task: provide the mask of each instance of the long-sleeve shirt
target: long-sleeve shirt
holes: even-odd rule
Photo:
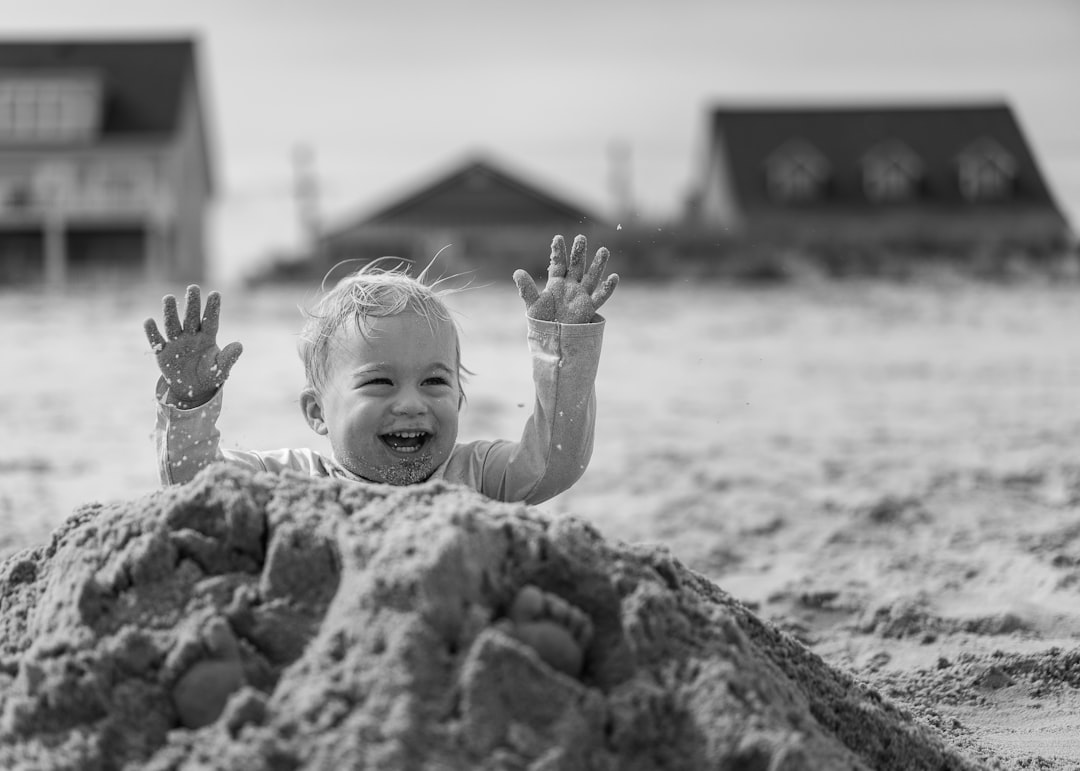
[[[595,384],[605,320],[599,317],[590,324],[562,324],[529,318],[527,340],[531,356],[535,395],[533,411],[518,442],[503,440],[481,440],[456,444],[445,462],[430,476],[466,485],[493,499],[538,504],[568,489],[581,477],[592,455],[595,420]],[[279,472],[288,469],[316,476],[338,477],[367,482],[342,466],[333,456],[328,457],[310,449],[284,449],[269,451],[222,449],[216,424],[222,407],[222,388],[205,405],[184,410],[166,403],[167,384],[159,379],[155,436],[162,484],[175,484],[190,481],[200,469],[218,460],[237,463],[256,470]]]

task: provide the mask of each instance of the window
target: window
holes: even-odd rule
[[[783,203],[800,203],[823,199],[830,172],[830,166],[823,154],[807,142],[796,139],[785,143],[771,153],[765,160],[765,181],[767,194],[774,200]]]
[[[1012,197],[1015,187],[1017,164],[1011,155],[995,141],[986,136],[975,141],[957,156],[957,179],[960,193],[963,199],[970,202],[999,201]]]
[[[100,122],[101,100],[101,88],[99,79],[89,75],[64,75],[12,74],[0,73],[0,143],[39,143],[79,141],[92,138],[96,133]]]
[[[868,200],[877,203],[894,203],[912,200],[917,197],[923,174],[923,164],[917,155],[905,144],[897,140],[890,140],[874,147],[862,157],[862,180],[863,190]]]
[[[97,162],[87,170],[82,191],[81,199],[88,207],[107,208],[118,206],[136,206],[149,203],[155,197],[156,187],[156,180],[153,166],[148,162],[137,159],[116,160]]]

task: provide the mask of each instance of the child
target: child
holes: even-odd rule
[[[331,458],[307,449],[258,452],[221,449],[215,424],[221,408],[222,386],[243,349],[238,342],[219,350],[216,340],[221,297],[211,292],[201,321],[199,287],[189,287],[183,325],[173,296],[164,297],[164,337],[152,318],[144,326],[159,365],[157,441],[160,477],[165,484],[186,482],[212,461],[228,460],[262,471],[299,470],[310,474],[397,485],[415,484],[435,477],[468,485],[497,500],[540,503],[569,488],[581,475],[591,455],[595,398],[594,386],[604,322],[595,312],[616,289],[617,274],[599,282],[609,254],[603,247],[585,272],[586,239],[578,235],[567,264],[563,239],[553,239],[548,284],[541,294],[526,271],[515,271],[514,278],[526,306],[536,394],[535,408],[519,442],[483,441],[457,445],[458,411],[463,401],[459,332],[437,291],[402,272],[361,269],[323,296],[304,327],[299,347],[308,380],[300,396],[301,409],[311,429],[331,440]]]
[[[363,482],[409,485],[435,478],[465,484],[496,500],[540,503],[569,488],[582,475],[592,453],[596,373],[605,321],[595,312],[610,297],[619,280],[615,273],[601,281],[609,253],[601,247],[586,271],[587,241],[579,234],[568,258],[562,236],[553,238],[547,284],[541,293],[525,271],[515,271],[514,280],[525,303],[536,393],[534,409],[518,442],[502,440],[457,443],[458,413],[464,399],[458,330],[438,291],[404,272],[362,268],[325,294],[307,320],[299,343],[307,377],[299,402],[310,428],[329,439],[332,451],[329,457],[306,448],[262,452],[222,449],[215,424],[221,408],[222,387],[243,349],[237,342],[220,349],[216,342],[221,296],[211,292],[201,319],[199,287],[189,286],[183,323],[173,296],[164,297],[164,336],[152,318],[143,325],[160,367],[156,437],[160,477],[165,484],[186,482],[209,463],[224,460],[267,471],[293,470]],[[514,601],[509,614],[515,636],[533,645],[547,662],[575,674],[590,631],[587,617],[560,599],[526,586]]]

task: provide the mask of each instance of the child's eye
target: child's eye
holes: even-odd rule
[[[392,381],[388,378],[384,377],[378,377],[360,382],[360,387],[373,386],[377,386],[392,385]]]
[[[449,381],[446,377],[438,376],[432,376],[434,377],[427,378],[424,382],[425,385],[450,385]]]

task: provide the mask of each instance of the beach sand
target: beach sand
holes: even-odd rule
[[[1080,295],[1075,284],[1027,283],[1004,285],[958,281],[917,286],[861,282],[766,289],[624,285],[604,310],[609,320],[598,382],[597,443],[590,469],[578,485],[538,510],[549,516],[574,515],[612,541],[662,548],[839,672],[846,673],[948,740],[973,762],[996,768],[1080,768],[1080,610],[1080,345]],[[159,311],[153,298],[68,298],[60,305],[19,297],[0,298],[0,313],[10,334],[14,377],[0,383],[0,414],[9,437],[0,450],[0,555],[49,541],[51,532],[80,504],[150,494],[157,486],[150,436],[154,366],[141,335],[141,319]],[[315,446],[295,404],[300,369],[292,349],[297,323],[291,294],[225,297],[222,337],[246,343],[227,393],[222,428],[228,444],[248,447]],[[465,362],[473,371],[461,438],[517,435],[531,399],[522,328],[506,322],[520,302],[511,288],[479,290],[462,302]]]
[[[48,545],[17,553],[0,565],[0,765],[6,768],[248,768],[637,769],[978,769],[933,730],[822,660],[666,552],[610,543],[580,519],[538,516],[525,506],[495,503],[470,490],[437,482],[403,488],[261,473],[217,465],[190,482],[131,502],[84,508],[56,532]],[[580,676],[556,671],[503,626],[510,601],[523,585],[561,599],[592,619]]]

